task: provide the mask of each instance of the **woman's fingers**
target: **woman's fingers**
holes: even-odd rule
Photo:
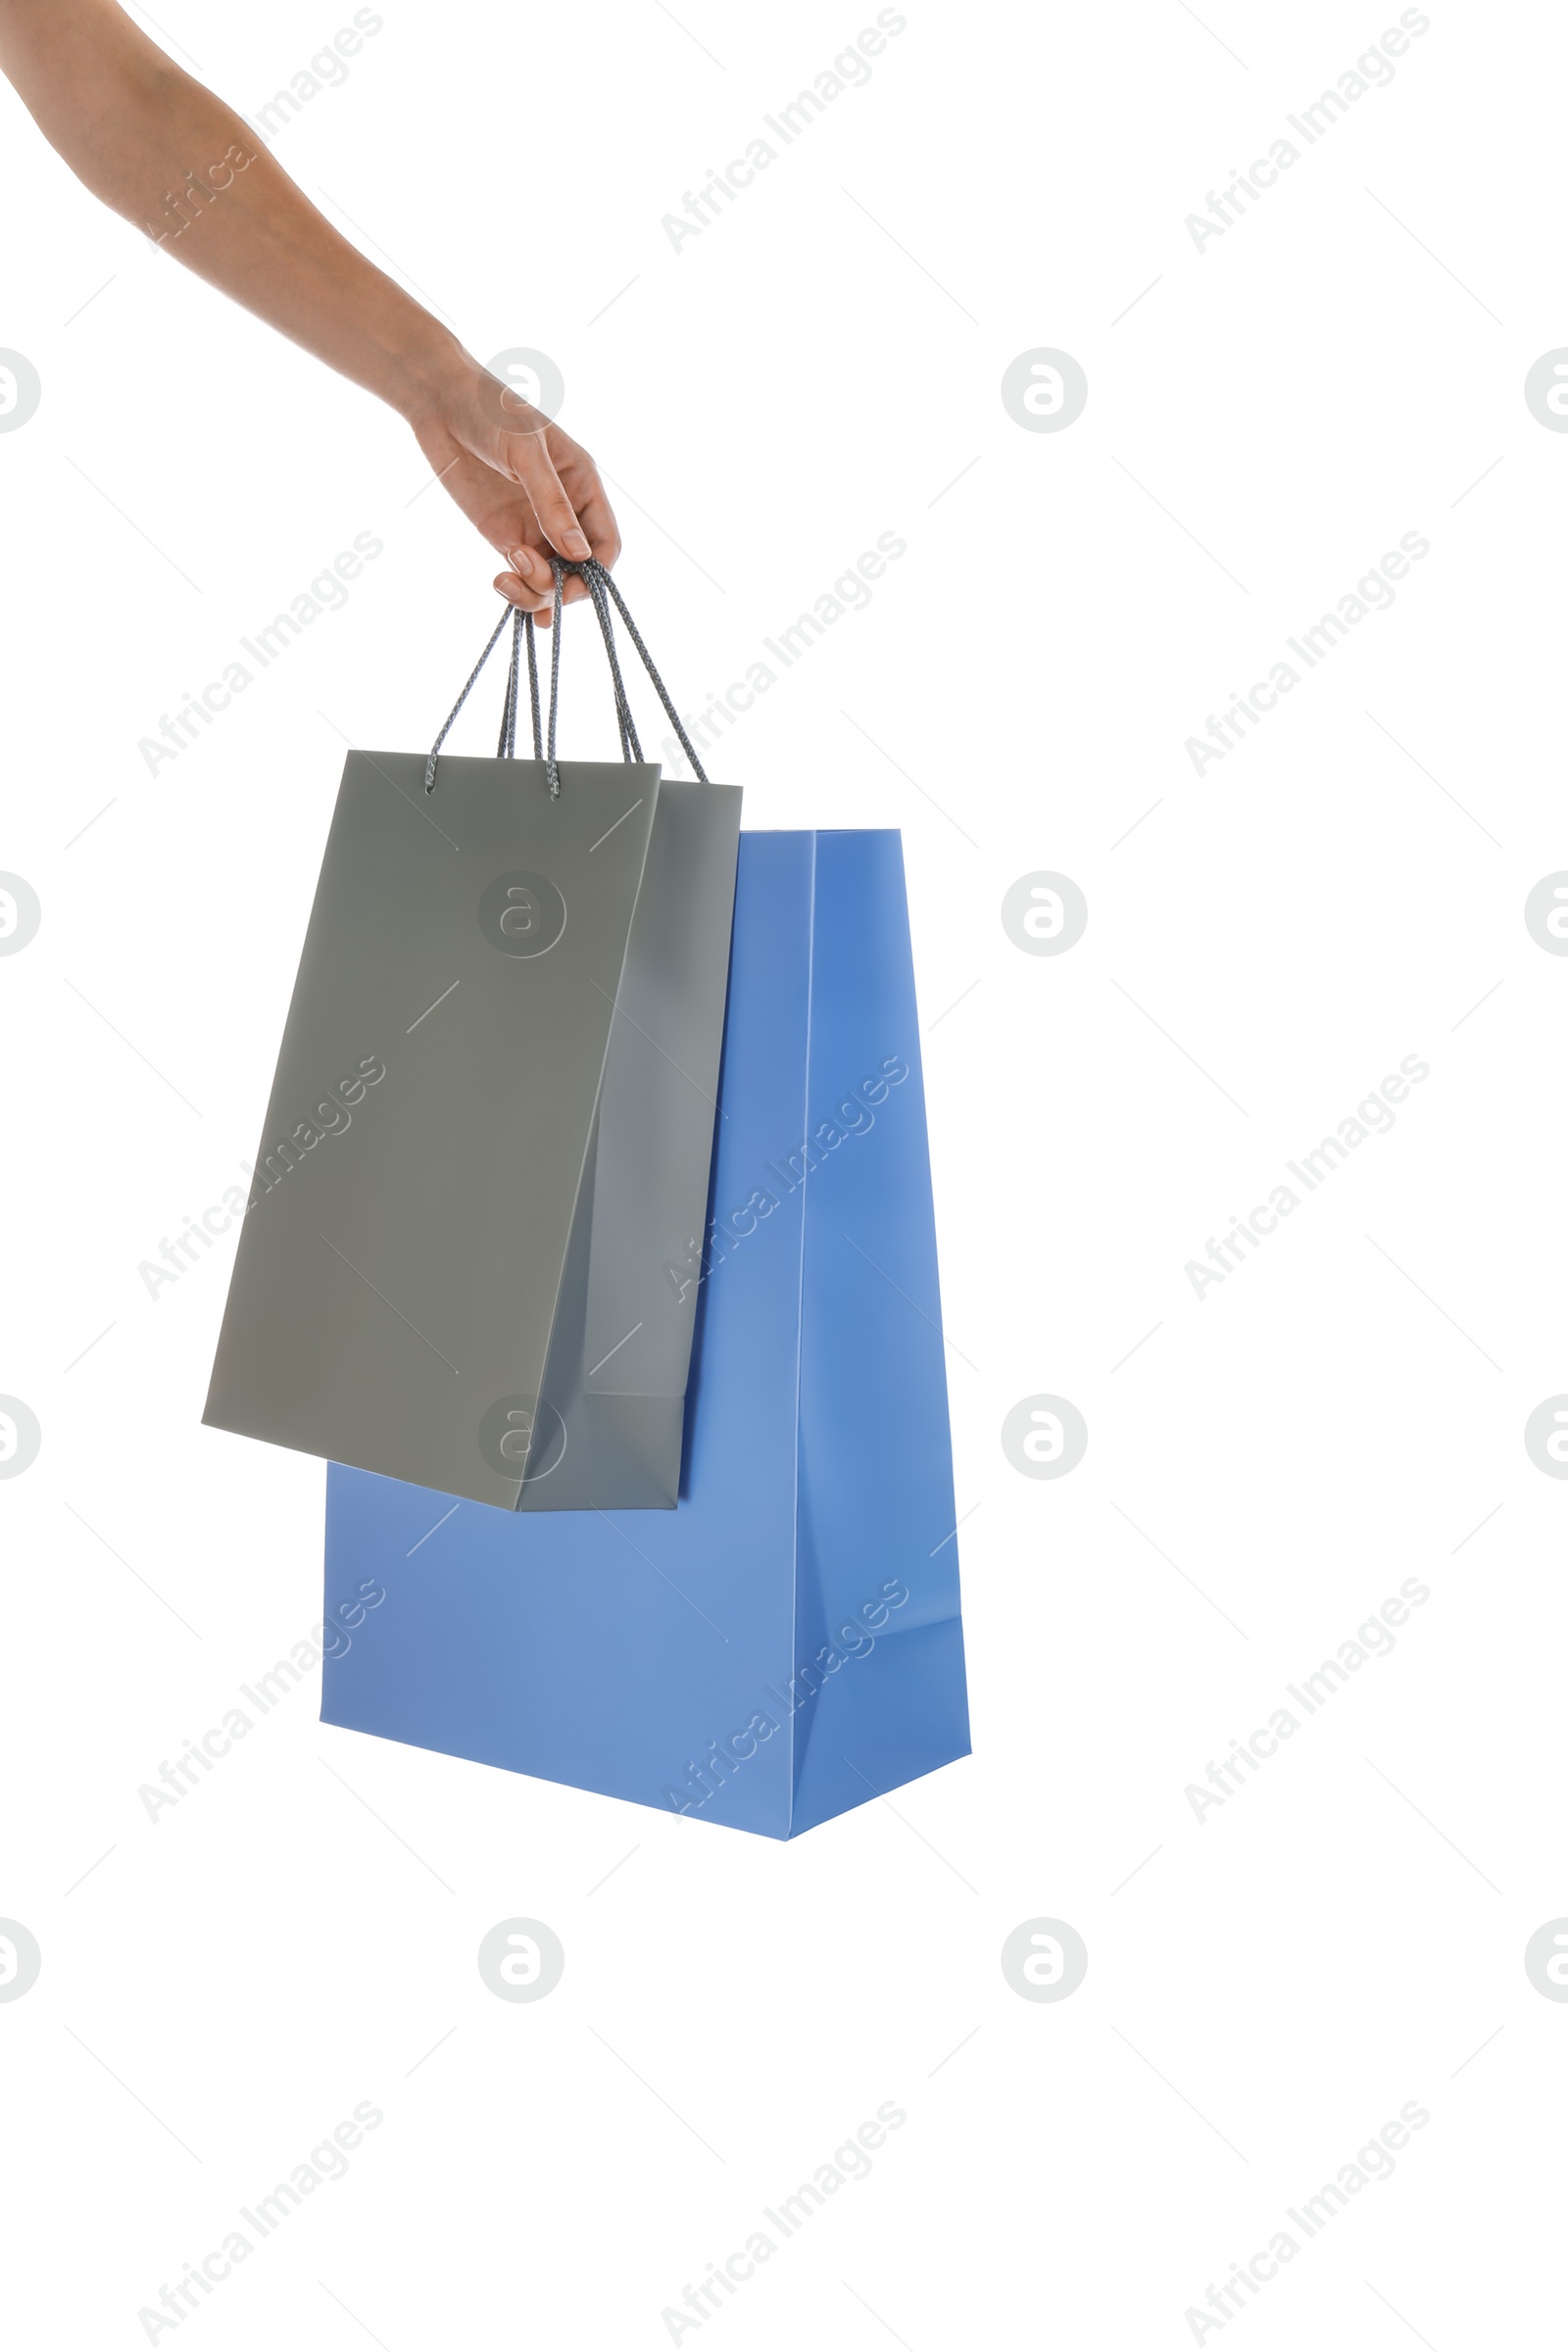
[[[551,626],[554,604],[554,581],[548,559],[527,547],[512,552],[513,571],[499,575],[492,584],[511,603],[532,612],[541,626]],[[589,592],[580,577],[569,573],[564,580],[563,606],[585,599]]]
[[[508,560],[516,575],[520,593],[513,601],[521,602],[526,598],[552,600],[554,592],[553,572],[548,557],[521,543],[506,551]]]
[[[551,617],[554,595],[541,598],[535,590],[528,586],[513,572],[504,572],[496,577],[493,584],[497,592],[511,604],[533,613],[538,620],[547,626]]]
[[[594,462],[559,426],[494,379],[482,375],[475,401],[445,416],[438,428],[420,434],[421,446],[448,492],[512,567],[494,581],[498,592],[510,603],[548,624],[556,598],[552,558],[578,564],[593,557],[609,568],[618,559],[622,542]],[[581,602],[589,591],[573,572],[564,580],[563,602]]]
[[[593,550],[548,450],[545,430],[510,436],[508,451],[515,477],[525,491],[544,540],[563,557],[579,563],[588,559]]]
[[[584,453],[574,450],[565,477],[570,486],[579,521],[589,540],[594,557],[608,569],[612,568],[621,551],[621,540],[612,512],[592,461]]]

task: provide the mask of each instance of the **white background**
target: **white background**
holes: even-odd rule
[[[688,2344],[953,2344],[1475,2346],[1543,2341],[1558,2301],[1564,2011],[1526,1981],[1526,1938],[1568,1908],[1562,1829],[1563,1489],[1526,1457],[1525,1416],[1562,1389],[1563,962],[1526,934],[1525,893],[1568,860],[1559,731],[1565,441],[1526,409],[1525,370],[1562,342],[1561,20],[1544,8],[1452,6],[1244,219],[1199,252],[1185,223],[1398,17],[1369,0],[1036,11],[909,4],[906,30],[719,220],[674,253],[660,221],[874,19],[874,9],[617,0],[562,12],[386,0],[383,30],[273,143],[301,184],[489,353],[537,346],[565,373],[564,420],[618,485],[625,591],[686,708],[728,683],[884,531],[908,554],[738,725],[716,772],[745,786],[750,824],[903,827],[926,1042],[976,1755],[785,1847],[319,1727],[303,1688],[156,1827],[136,1790],[315,1622],[323,1468],[198,1426],[232,1242],[151,1298],[137,1270],[251,1158],[344,746],[424,747],[495,613],[491,557],[426,475],[407,429],[97,209],[0,89],[0,189],[10,229],[0,337],[39,369],[41,407],[1,444],[5,716],[0,861],[38,891],[43,927],[0,971],[7,1120],[0,1385],[40,1418],[38,1460],[0,1488],[4,1913],[38,1936],[43,1975],[0,2015],[8,2331],[26,2345],[142,2343],[137,2315],[363,2100],[385,2115],[352,2161],[172,2334],[223,2346],[662,2345],[662,2314],[886,2100],[907,2124]],[[165,32],[249,116],[351,18],[329,0],[163,0]],[[364,530],[385,554],[192,748],[150,777],[136,744]],[[1199,777],[1183,746],[1409,531],[1431,554],[1246,740]],[[1408,1054],[1431,1076],[1239,1270],[1199,1298],[1183,1269]],[[1244,1788],[1198,1820],[1185,1790],[1412,1576],[1429,1599]],[[1185,2315],[1409,2101],[1431,2122],[1240,2314],[1201,2336]],[[480,1936],[518,1912],[554,1926],[568,1965],[545,2002],[497,2002],[473,1965]],[[1000,1448],[1005,1411],[1041,1391],[1078,1403],[1090,1448],[1066,1479],[1023,1479]],[[1085,1936],[1088,1980],[1060,2004],[1020,2000],[998,1966],[1004,1936],[1046,1914]],[[1006,887],[1045,867],[1084,889],[1088,933],[1059,958],[1019,954],[999,920]],[[1042,345],[1081,362],[1090,401],[1067,431],[1021,430],[999,394],[1006,365]],[[572,750],[609,756],[603,702],[567,687]]]

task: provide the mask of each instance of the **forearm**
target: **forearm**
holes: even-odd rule
[[[51,144],[89,190],[191,270],[416,423],[437,403],[443,386],[467,361],[455,337],[335,230],[292,182],[242,120],[157,49],[111,0],[0,0],[0,64]]]
[[[241,119],[166,57],[112,0],[0,0],[0,72],[14,84],[44,135],[87,188],[187,267],[404,416],[444,490],[511,567],[493,583],[509,601],[545,618],[554,606],[557,557],[613,564],[621,540],[592,458],[550,418],[484,368],[451,333],[331,227],[282,171]],[[566,581],[567,602],[588,594],[581,576]]]

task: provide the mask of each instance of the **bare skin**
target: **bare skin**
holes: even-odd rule
[[[613,564],[621,544],[594,461],[558,426],[486,370],[444,326],[344,239],[306,198],[239,117],[164,54],[112,0],[0,0],[0,65],[51,145],[93,195],[159,242],[165,252],[402,415],[447,493],[510,566],[494,580],[500,594],[549,624],[554,588],[550,555]],[[586,594],[580,579],[569,578],[565,602]]]

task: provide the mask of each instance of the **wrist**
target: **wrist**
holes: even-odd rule
[[[388,377],[381,396],[400,414],[417,435],[440,417],[459,387],[472,380],[477,365],[449,330],[422,311],[416,313],[411,335],[389,355]]]

